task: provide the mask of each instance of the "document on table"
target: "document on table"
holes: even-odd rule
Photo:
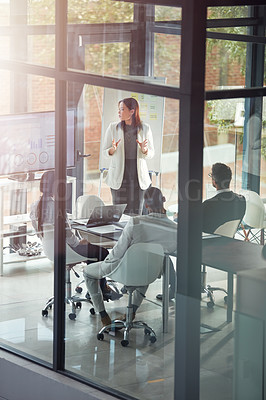
[[[213,234],[202,232],[202,239],[205,239],[216,238],[220,235],[214,234]]]
[[[89,231],[93,233],[104,234],[112,233],[117,231],[121,231],[123,228],[116,226],[112,224],[108,225],[105,225],[96,227],[92,227],[88,228]]]

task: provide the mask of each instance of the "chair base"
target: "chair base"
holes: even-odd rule
[[[135,328],[138,329],[144,329],[144,333],[145,335],[149,335],[149,339],[151,343],[155,343],[157,339],[156,335],[153,329],[144,322],[142,321],[130,321],[132,322],[123,321],[118,319],[113,321],[110,325],[105,326],[101,329],[97,335],[97,339],[99,340],[103,340],[104,338],[104,333],[106,333],[113,332],[117,330],[124,329],[123,336],[123,341],[122,339],[121,344],[123,347],[127,347],[129,343],[129,334],[130,330]]]
[[[124,290],[129,294],[128,305],[126,311],[126,320],[122,320],[118,319],[114,320],[111,324],[103,327],[101,329],[97,335],[98,340],[104,340],[104,332],[114,332],[117,330],[124,329],[123,338],[120,344],[124,347],[127,347],[129,343],[129,333],[131,329],[135,328],[140,329],[144,329],[144,334],[149,335],[149,339],[151,343],[155,343],[157,339],[154,330],[143,321],[133,321],[133,311],[132,298],[132,294],[135,289],[134,287],[130,287],[124,286]]]
[[[76,316],[76,311],[77,309],[81,309],[82,305],[82,302],[88,302],[92,305],[93,305],[92,301],[89,299],[85,297],[82,298],[75,295],[71,295],[71,287],[70,272],[72,268],[68,267],[66,270],[66,283],[65,281],[66,289],[65,304],[70,304],[72,308],[70,315],[69,313],[69,317],[71,320],[75,320]],[[43,310],[42,311],[42,316],[48,317],[48,309],[51,309],[53,304],[54,304],[54,296],[47,301]],[[93,316],[95,313],[95,311],[93,307],[90,310],[90,312]]]
[[[209,308],[213,308],[215,304],[214,297],[214,291],[222,291],[227,295],[225,296],[224,297],[224,302],[227,303],[227,297],[228,293],[225,289],[218,287],[213,287],[209,285],[206,285],[206,286],[202,288],[201,292],[206,294],[209,299],[209,300],[207,303],[207,307]]]
[[[93,305],[92,301],[87,299],[88,298],[81,298],[77,296],[72,296],[70,297],[65,297],[65,304],[70,304],[71,306],[71,313],[69,313],[69,319],[74,320],[75,320],[76,316],[76,310],[81,309],[82,305],[82,302],[88,302],[92,305]],[[51,297],[46,303],[44,308],[42,311],[42,316],[48,317],[48,310],[51,309],[54,303],[54,297]],[[95,313],[94,307],[90,308],[90,312],[93,316]]]

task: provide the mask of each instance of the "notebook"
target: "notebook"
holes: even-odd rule
[[[108,205],[96,206],[93,210],[88,220],[76,220],[77,223],[86,225],[88,228],[91,227],[95,227],[100,226],[117,223],[120,219],[126,207],[126,204],[120,204],[116,205]]]

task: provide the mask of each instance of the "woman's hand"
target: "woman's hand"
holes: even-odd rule
[[[79,242],[80,245],[88,245],[90,242],[89,241],[85,239],[81,239]]]
[[[109,155],[113,155],[115,151],[116,151],[119,144],[121,140],[120,138],[116,143],[116,141],[114,138],[112,141],[112,148],[109,149]]]
[[[139,145],[143,154],[147,154],[148,150],[148,145],[147,147],[148,141],[146,138],[143,142],[139,142],[137,139],[136,141]]]

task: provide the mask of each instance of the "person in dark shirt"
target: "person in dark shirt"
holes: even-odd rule
[[[238,219],[241,221],[245,213],[246,207],[246,201],[244,196],[237,194],[230,190],[230,184],[232,177],[232,172],[229,166],[222,163],[216,163],[212,165],[212,170],[209,175],[212,179],[212,185],[216,188],[217,194],[213,197],[204,201],[203,204],[203,232],[208,233],[214,233],[217,228],[226,222]]]

